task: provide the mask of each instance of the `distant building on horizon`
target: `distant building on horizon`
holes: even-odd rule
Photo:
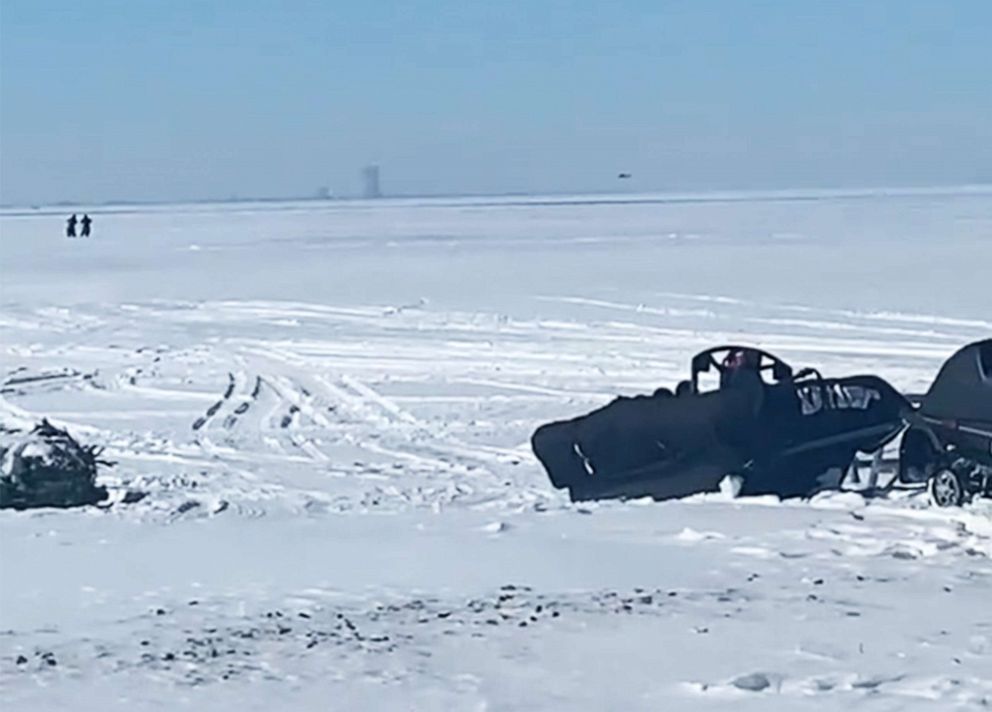
[[[380,182],[380,169],[378,165],[368,165],[363,170],[363,182],[364,188],[363,193],[363,197],[367,199],[376,199],[382,197]]]

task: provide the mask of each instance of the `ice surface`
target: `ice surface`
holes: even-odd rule
[[[3,421],[24,425],[46,415],[120,464],[102,476],[115,505],[69,512],[0,512],[0,696],[6,709],[817,709],[953,709],[992,705],[992,532],[988,502],[957,511],[934,511],[914,492],[877,500],[840,492],[805,502],[734,499],[733,490],[676,501],[572,505],[551,488],[527,446],[536,425],[681,379],[693,352],[720,341],[747,341],[828,373],[877,372],[908,392],[925,390],[943,359],[963,343],[991,334],[992,192],[974,190],[853,195],[811,194],[492,199],[131,207],[96,212],[92,239],[65,240],[58,211],[0,212],[0,359]],[[139,502],[122,504],[127,491],[148,492]]]

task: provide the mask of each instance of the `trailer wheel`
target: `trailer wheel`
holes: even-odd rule
[[[944,466],[937,470],[928,481],[928,492],[931,500],[937,507],[955,507],[963,504],[966,497],[966,492],[964,484],[959,474],[949,466]]]

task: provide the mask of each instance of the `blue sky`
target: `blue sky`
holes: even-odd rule
[[[988,0],[763,0],[461,1],[155,0],[0,0],[0,201],[7,203],[121,199],[140,200],[306,195],[325,185],[338,195],[359,191],[359,169],[368,162],[381,163],[385,190],[395,193],[520,192],[934,185],[992,181],[992,3]],[[635,174],[631,182],[617,182],[620,170]]]

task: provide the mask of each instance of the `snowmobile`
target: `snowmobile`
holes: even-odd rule
[[[967,345],[955,353],[944,363],[930,389],[920,400],[919,406],[908,418],[909,426],[900,444],[899,479],[904,482],[926,482],[932,503],[942,507],[961,505],[977,495],[992,496],[992,338]]]
[[[858,454],[878,451],[905,429],[904,416],[912,405],[886,381],[871,375],[825,378],[816,370],[808,367],[797,372],[783,360],[761,349],[731,345],[707,349],[691,359],[691,378],[678,384],[674,392],[662,387],[650,395],[620,397],[592,412],[572,419],[541,425],[531,437],[532,448],[556,488],[567,489],[572,500],[651,497],[657,501],[717,490],[726,476],[734,474],[738,495],[775,494],[781,497],[807,496],[823,488],[837,488]],[[703,388],[702,377],[719,382],[710,390]]]

